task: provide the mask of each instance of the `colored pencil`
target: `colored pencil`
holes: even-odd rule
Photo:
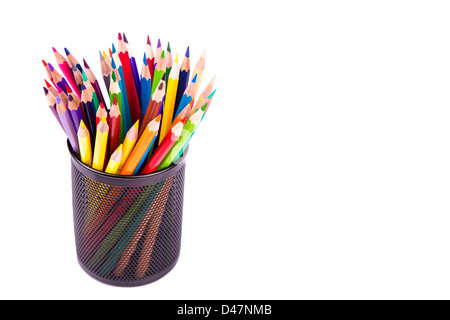
[[[166,54],[165,52],[165,63],[166,71],[165,69],[166,78],[168,78],[170,74],[173,64],[173,59],[170,44],[170,42],[168,42]]]
[[[152,78],[149,67],[145,52],[142,66],[140,83],[141,87],[140,103],[141,107],[141,115],[144,116],[151,98]]]
[[[161,162],[157,169],[159,171],[168,167],[172,164],[174,160],[178,153],[187,141],[194,130],[199,124],[203,117],[204,113],[203,109],[207,107],[205,105],[204,108],[200,109],[192,116],[188,119],[185,125],[179,138],[165,157]]]
[[[119,165],[118,172],[122,172],[121,171],[124,165],[132,151],[133,150],[138,138],[139,124],[139,120],[138,120],[127,133],[123,143],[123,151],[121,164]]]
[[[99,171],[104,171],[106,153],[108,141],[109,127],[107,122],[106,117],[103,117],[97,127],[97,131],[95,141],[93,157],[92,168]]]
[[[215,81],[216,77],[215,75],[212,79],[204,89],[200,95],[195,102],[195,106],[193,107],[191,111],[191,115],[192,115],[200,108],[205,104],[209,96],[211,95]]]
[[[69,98],[68,99],[68,94],[59,87],[56,87],[58,93],[58,97],[63,101],[66,106],[68,106]]]
[[[83,83],[83,79],[82,75],[83,69],[81,65],[75,57],[71,54],[67,48],[64,48],[68,62],[74,75],[75,80],[81,92],[81,87]]]
[[[197,97],[197,94],[203,78],[205,67],[206,50],[204,51],[203,51],[202,55],[198,61],[194,69],[192,76],[197,76],[193,97]]]
[[[102,103],[106,106],[106,104],[98,82],[97,79],[87,63],[85,59],[83,59],[84,67],[85,65],[84,72],[84,73],[89,81],[93,87],[95,91],[99,104]]]
[[[174,110],[177,110],[180,103],[182,97],[185,91],[189,84],[190,68],[190,53],[189,46],[186,51],[185,56],[182,62],[180,69],[179,79],[177,91],[177,95],[175,103]]]
[[[91,138],[92,140],[91,142],[95,141],[96,127],[96,112],[95,107],[92,100],[92,94],[83,84],[82,87],[82,94],[81,99],[84,112],[85,116],[86,124],[91,134]]]
[[[78,98],[73,98],[76,97],[74,94],[69,94],[68,99],[69,100],[68,107],[69,110],[74,124],[75,130],[78,132],[81,121],[85,120],[84,119],[84,116],[82,112],[82,105]]]
[[[163,114],[162,118],[161,127],[159,138],[159,145],[161,143],[170,129],[173,121],[173,116],[175,103],[177,92],[179,76],[178,63],[178,55],[177,55],[174,63],[171,69],[170,74],[166,73],[169,77],[167,83],[167,88],[165,98]]]
[[[136,89],[133,77],[129,54],[125,43],[123,39],[121,34],[119,32],[118,37],[119,38],[118,45],[118,55],[122,65],[125,83],[127,94],[132,123],[142,118],[141,117],[141,110],[139,100]]]
[[[71,69],[74,75],[75,80],[80,91],[81,93],[81,88],[83,83],[83,79],[82,72],[72,63],[74,62],[70,62],[71,66]]]
[[[71,67],[66,59],[53,47],[53,51],[58,65],[63,73],[69,84],[78,98],[81,98],[81,92],[77,84]]]
[[[104,117],[108,123],[109,121],[109,116],[108,112],[105,107],[103,103],[100,103],[99,107],[96,114],[96,127],[101,122]]]
[[[47,62],[44,60],[42,60],[42,62],[44,66],[44,68],[48,78],[56,88],[57,85],[55,83],[54,78],[53,80],[52,74],[49,67]]]
[[[122,113],[121,113],[123,121],[124,127],[124,132],[127,132],[132,125],[131,115],[127,91],[125,82],[124,77],[123,67],[120,60],[119,55],[115,48],[114,44],[112,44],[112,53],[113,57],[111,58],[112,68],[117,70],[119,76],[117,78],[120,87],[122,99]]]
[[[140,87],[140,79],[135,57],[133,53],[130,45],[126,37],[125,33],[123,33],[123,38],[124,42],[126,45],[127,50],[129,54],[131,67],[133,78],[138,98],[139,97],[141,96]]]
[[[64,131],[65,131],[58,114],[56,108],[56,96],[48,89],[44,87],[43,87],[46,98],[50,109],[63,130]]]
[[[145,128],[136,145],[124,165],[121,171],[121,175],[133,175],[138,165],[145,154],[154,141],[159,129],[161,116],[159,114],[155,119],[150,122]]]
[[[141,221],[136,218],[136,223],[132,225],[127,235],[130,235],[133,230],[131,237],[126,237],[126,241],[121,248],[125,248],[122,252],[119,260],[116,265],[114,272],[115,276],[122,276],[124,271],[137,247],[140,240],[144,234],[146,228],[149,224],[151,218],[156,211],[159,215],[161,211],[164,211],[165,205],[167,201],[173,182],[173,177],[171,177],[165,181],[164,184],[159,191],[157,196],[145,214],[145,215]]]
[[[149,268],[153,250],[165,210],[166,203],[168,199],[170,191],[173,181],[173,177],[168,178],[163,187],[164,189],[158,193],[159,197],[159,201],[154,201],[152,206],[149,211],[151,215],[147,215],[151,219],[146,223],[147,227],[144,234],[144,239],[142,248],[146,249],[141,251],[137,266],[136,268],[135,275],[138,278],[143,278]],[[123,264],[119,262],[118,266],[119,266],[117,274],[119,274]]]
[[[188,145],[190,141],[191,137],[192,138],[199,126],[197,125],[194,129],[194,130],[187,140],[175,156],[173,160],[173,162],[175,162],[183,155],[184,151]],[[203,117],[204,117],[206,113],[207,113],[212,101],[214,95],[216,91],[215,89],[207,99],[204,105],[204,112]]]
[[[103,80],[108,93],[108,95],[110,95],[110,91],[111,74],[112,70],[111,68],[111,64],[106,61],[103,54],[102,54],[99,49],[99,55],[100,59],[101,69]]]
[[[162,161],[181,135],[181,132],[184,126],[184,121],[179,121],[174,124],[170,130],[149,160],[144,166],[140,172],[142,174],[149,174],[154,172]]]
[[[144,54],[146,58],[148,67],[149,67],[149,70],[150,74],[152,80],[154,76],[155,61],[155,57],[153,51],[153,50],[149,36],[147,34],[147,44],[146,49]]]
[[[70,92],[66,89],[69,87],[70,88],[68,83],[64,77],[49,63],[47,64],[50,70],[52,77],[52,79],[56,86],[58,87],[66,93],[66,94]]]
[[[113,153],[121,143],[120,135],[121,117],[120,110],[117,99],[115,96],[113,102],[109,115],[110,137],[110,154],[114,154]]]
[[[106,169],[105,172],[111,174],[117,174],[119,165],[120,165],[122,156],[122,151],[123,145],[121,144],[110,154],[112,154],[109,161]]]
[[[58,90],[54,87],[56,86],[54,86],[46,80],[44,79],[46,86],[46,87],[55,97],[58,96]]]
[[[156,91],[153,93],[148,106],[145,114],[142,121],[140,130],[139,132],[139,136],[141,136],[146,127],[150,122],[152,120],[160,113],[162,103],[164,99],[165,91],[165,81],[164,76],[163,76]]]
[[[162,51],[162,47],[160,39],[158,39],[158,42],[157,47],[155,53],[155,59],[154,64],[156,67],[156,65],[161,58]]]
[[[61,122],[74,152],[74,153],[79,154],[79,148],[77,134],[72,119],[68,110],[66,106],[61,100],[59,97],[56,97],[56,109]]]
[[[151,94],[153,95],[153,94],[156,90],[161,80],[165,74],[166,69],[165,62],[165,53],[163,50],[160,57],[161,58],[156,60],[156,64],[154,73],[154,77],[152,79],[152,90]]]
[[[117,102],[119,107],[120,115],[121,113],[120,126],[120,141],[123,141],[125,133],[126,122],[126,118],[124,119],[125,116],[123,112],[122,102],[122,96],[120,88],[118,81],[116,81],[116,73],[114,70],[111,75],[110,92],[110,98],[111,104],[115,99]],[[109,108],[112,108],[112,104],[111,107]]]
[[[83,120],[81,120],[77,134],[80,150],[81,161],[88,166],[91,167],[92,163],[92,155],[91,140],[89,131],[85,124]]]
[[[197,77],[198,76],[194,76],[188,87],[186,89],[176,110],[174,113],[175,118],[176,117],[180,111],[184,109],[187,105],[190,105],[193,101],[194,97],[194,93]]]
[[[96,92],[95,89],[92,84],[89,80],[87,76],[84,72],[82,72],[83,78],[83,84],[85,88],[86,88],[95,110],[96,113],[98,109],[100,102],[99,100]]]

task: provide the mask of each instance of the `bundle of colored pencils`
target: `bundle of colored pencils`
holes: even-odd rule
[[[202,91],[199,90],[205,69],[205,51],[191,72],[189,46],[180,66],[178,60],[178,54],[173,61],[170,43],[164,51],[159,40],[155,53],[148,36],[140,74],[138,71],[136,59],[132,52],[125,34],[118,34],[117,50],[114,43],[108,53],[100,52],[101,73],[108,92],[102,92],[98,80],[83,58],[83,65],[65,48],[66,58],[53,47],[57,64],[62,74],[50,63],[43,62],[48,79],[45,83],[44,91],[49,107],[67,136],[73,151],[85,165],[110,174],[125,175],[147,174],[162,170],[170,166],[182,155],[194,133],[210,107],[215,92],[214,85],[214,76]]]

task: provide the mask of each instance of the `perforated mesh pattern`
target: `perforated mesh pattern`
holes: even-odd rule
[[[86,176],[72,164],[73,209],[76,247],[79,263],[89,274],[101,281],[120,286],[130,286],[144,284],[157,280],[171,270],[176,263],[180,252],[182,219],[185,164],[180,164],[180,170],[174,175],[165,180],[152,185],[137,187],[131,187],[113,186],[98,182]]]

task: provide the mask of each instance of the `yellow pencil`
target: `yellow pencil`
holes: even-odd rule
[[[105,172],[108,173],[112,174],[116,174],[118,173],[118,169],[121,162],[122,156],[122,144],[119,145],[119,146],[114,152],[111,156],[106,169]]]
[[[135,124],[130,128],[123,142],[123,149],[121,162],[119,166],[118,170],[119,174],[132,151],[137,141],[138,134],[139,130],[139,120],[137,120]]]
[[[177,54],[176,58],[171,70],[167,85],[167,89],[162,119],[161,123],[161,127],[159,139],[159,143],[160,145],[166,135],[169,131],[171,127],[173,118],[174,107],[176,98],[179,79],[178,54]]]
[[[89,130],[87,128],[83,120],[81,120],[77,135],[78,137],[80,152],[81,159],[83,163],[90,167],[91,167],[92,163],[92,152],[90,136]]]
[[[97,129],[94,149],[93,160],[92,168],[100,171],[104,170],[105,161],[109,131],[109,127],[105,117],[104,116],[97,126]]]

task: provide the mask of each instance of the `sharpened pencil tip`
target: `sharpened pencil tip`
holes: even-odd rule
[[[193,83],[196,83],[197,79],[197,75],[199,74],[195,74],[194,78],[192,80]]]
[[[66,48],[64,48],[64,50],[66,54],[66,55],[70,55],[70,53],[68,49]]]
[[[99,56],[101,61],[105,60],[104,59],[104,57],[101,51],[99,50],[98,49],[99,53]]]
[[[89,69],[89,66],[83,57],[83,61],[85,68]]]
[[[170,42],[168,42],[167,51],[170,52],[171,52]]]
[[[124,42],[128,44],[128,41],[124,32],[123,31],[123,36]]]
[[[73,101],[74,99],[71,93],[70,95],[69,93],[68,97],[69,101]]]
[[[44,80],[46,84],[47,88],[51,87],[51,85],[48,81],[44,79]]]
[[[51,72],[55,71],[54,70],[54,67],[49,63],[47,63],[48,67],[49,67]]]
[[[187,58],[191,57],[190,56],[190,49],[188,45],[187,50],[185,56]]]
[[[148,34],[147,37],[147,45],[148,45],[152,46],[151,45],[150,39]]]
[[[161,81],[165,81],[166,79],[166,74],[164,74],[161,79]]]
[[[116,49],[113,42],[112,47],[112,53],[114,54],[116,51]]]
[[[57,104],[60,104],[61,102],[61,100],[59,96],[57,96],[56,99]]]
[[[217,89],[215,89],[208,97],[207,99],[209,99],[213,97],[216,92]]]
[[[118,33],[118,40],[121,41],[122,39],[122,34],[120,33]]]
[[[178,52],[176,56],[176,57],[174,61],[174,62],[178,64]]]
[[[47,88],[43,87],[45,95],[47,95],[49,91]]]
[[[57,50],[53,47],[52,48],[53,52],[55,52],[56,54]]]
[[[45,60],[42,60],[43,65],[46,67],[47,67],[47,62],[46,64]]]
[[[161,46],[161,42],[159,38],[158,40],[158,44],[157,48],[160,48]]]

